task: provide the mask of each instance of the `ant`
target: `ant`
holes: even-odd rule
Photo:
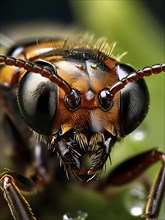
[[[41,187],[45,186],[52,176],[52,168],[50,173],[47,169],[49,158],[43,162],[44,155],[36,152],[42,152],[46,145],[54,151],[55,151],[60,162],[64,167],[67,177],[73,176],[79,181],[88,182],[100,177],[103,168],[108,158],[110,158],[112,149],[118,141],[126,136],[136,129],[142,122],[147,114],[149,106],[149,93],[145,82],[143,78],[151,76],[153,74],[158,74],[165,71],[165,64],[159,64],[144,68],[137,71],[130,66],[120,62],[112,56],[110,50],[101,45],[99,47],[77,43],[73,44],[60,38],[51,41],[42,39],[37,44],[33,41],[18,44],[10,49],[6,55],[0,55],[0,61],[1,65],[0,69],[1,107],[3,116],[10,124],[11,130],[15,129],[19,135],[23,144],[19,159],[26,157],[25,152],[31,152],[29,158],[35,158],[35,166],[32,173],[28,177],[8,169],[0,174],[0,185],[12,214],[14,219],[35,219],[34,215],[27,201],[21,193],[32,192]],[[133,157],[123,162],[104,178],[100,178],[95,185],[95,189],[99,190],[111,185],[119,186],[131,182],[148,168],[160,160],[162,163],[160,170],[150,192],[149,198],[147,200],[145,213],[146,219],[152,220],[158,217],[165,187],[165,153],[161,152],[156,149],[152,149]]]

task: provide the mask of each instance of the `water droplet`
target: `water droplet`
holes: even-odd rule
[[[138,185],[132,189],[131,190],[126,192],[125,199],[125,206],[127,210],[128,210],[131,215],[135,216],[139,216],[143,214],[144,208],[146,201],[147,196],[146,193],[145,189],[142,185]]]
[[[145,137],[145,132],[142,130],[137,130],[131,134],[131,138],[136,141],[142,141]]]
[[[85,220],[88,216],[88,214],[87,213],[80,210],[77,211],[69,212],[63,215],[63,220]]]

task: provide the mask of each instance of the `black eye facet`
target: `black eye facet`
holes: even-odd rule
[[[19,107],[23,117],[27,123],[32,129],[38,133],[48,135],[51,133],[52,124],[55,114],[57,106],[57,88],[55,84],[53,83],[48,79],[38,74],[31,72],[27,72],[23,77],[20,82],[18,93],[18,101]],[[52,67],[52,64],[48,64],[47,62],[42,61],[38,61],[37,64],[44,65],[44,67],[50,69],[54,72],[54,67]]]

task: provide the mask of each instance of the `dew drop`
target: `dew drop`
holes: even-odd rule
[[[87,213],[80,210],[77,211],[69,212],[63,215],[63,220],[87,220],[85,219],[89,216],[88,215]]]
[[[146,198],[147,198],[146,192],[144,187],[140,185],[138,185],[126,193],[125,198],[125,206],[126,208],[132,216],[138,216],[142,215],[144,211],[144,207],[146,202]]]
[[[131,134],[131,138],[136,141],[141,141],[145,138],[145,134],[144,130],[137,130]]]

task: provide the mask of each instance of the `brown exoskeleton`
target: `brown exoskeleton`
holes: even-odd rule
[[[69,42],[61,39],[50,41],[42,40],[37,43],[33,42],[17,45],[11,49],[6,56],[0,55],[0,60],[1,66],[0,71],[1,105],[3,116],[8,122],[10,126],[16,130],[25,146],[23,146],[28,152],[31,148],[34,155],[28,155],[36,158],[36,167],[28,178],[10,170],[5,170],[0,176],[0,185],[12,214],[15,219],[35,219],[34,215],[29,205],[23,196],[21,192],[33,191],[37,188],[46,184],[52,176],[46,173],[46,166],[42,161],[41,154],[35,152],[39,152],[47,145],[54,150],[57,154],[66,171],[68,178],[71,174],[77,179],[83,181],[88,181],[98,177],[107,160],[115,143],[136,129],[141,123],[148,112],[149,98],[148,90],[143,77],[165,72],[165,64],[159,64],[136,71],[130,66],[120,63],[107,52],[99,47],[75,43],[70,46]],[[110,185],[122,185],[133,180],[142,173],[150,166],[158,161],[162,161],[162,166],[154,183],[147,202],[145,213],[146,219],[155,219],[158,215],[165,188],[165,154],[156,149],[152,149],[133,157],[124,162],[104,178],[99,180],[95,186],[97,190]]]

